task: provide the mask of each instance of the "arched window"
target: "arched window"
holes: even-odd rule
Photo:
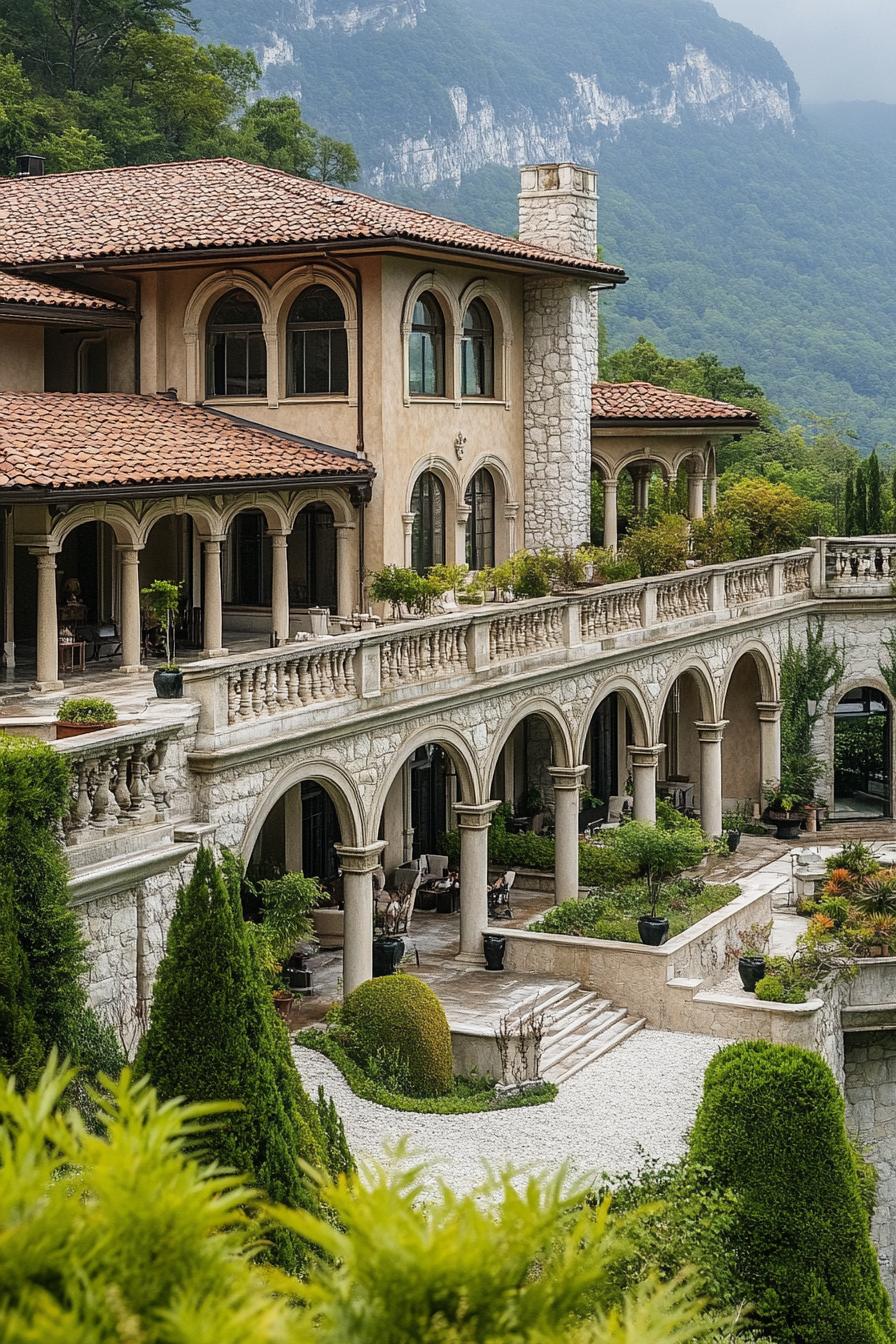
[[[266,396],[266,347],[262,329],[261,312],[255,299],[245,290],[235,288],[218,300],[211,312],[207,327],[207,357],[206,396]]]
[[[477,298],[471,302],[464,316],[462,336],[462,395],[466,397],[492,397],[494,393],[494,328],[491,316],[484,302]]]
[[[474,475],[465,492],[465,502],[471,510],[466,523],[466,562],[471,570],[478,570],[495,564],[495,491],[493,478],[487,469],[482,468]]]
[[[418,478],[414,486],[411,499],[411,511],[415,514],[412,535],[412,566],[421,575],[431,566],[445,563],[445,500],[444,489],[438,478],[431,472],[423,472]]]
[[[414,306],[411,331],[409,337],[409,392],[411,396],[443,396],[445,387],[445,325],[443,313],[433,294],[427,292],[420,296]]]
[[[337,294],[327,286],[317,284],[304,289],[293,304],[287,320],[287,372],[288,395],[307,395],[311,394],[348,395],[348,358],[344,308]]]

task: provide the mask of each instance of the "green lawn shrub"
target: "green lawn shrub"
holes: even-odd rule
[[[891,1306],[880,1276],[855,1154],[845,1131],[843,1099],[828,1067],[816,1053],[796,1047],[753,1041],[731,1045],[718,1053],[707,1068],[703,1098],[691,1137],[690,1158],[708,1172],[717,1188],[732,1190],[738,1202],[738,1217],[728,1237],[728,1251],[746,1297],[753,1303],[756,1322],[777,1344],[893,1344],[896,1338]]]
[[[96,697],[68,697],[60,703],[56,715],[57,721],[83,725],[90,725],[100,727],[111,727],[117,723],[117,711],[110,701]]]
[[[367,1072],[379,1070],[396,1085],[395,1089],[412,1096],[437,1097],[450,1093],[453,1083],[453,1073],[450,1030],[442,1006],[434,992],[422,981],[411,975],[397,974],[367,981],[350,993],[342,1006],[340,1020],[348,1052]]]
[[[638,943],[640,939],[637,920],[649,907],[649,899],[644,882],[633,882],[611,893],[593,893],[581,899],[564,902],[546,911],[539,921],[530,926],[532,931],[581,937]],[[670,938],[682,932],[709,914],[723,907],[741,893],[737,884],[716,885],[683,879],[666,885]]]

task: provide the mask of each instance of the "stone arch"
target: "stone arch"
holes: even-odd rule
[[[447,277],[433,269],[421,273],[415,278],[406,292],[402,308],[401,329],[403,356],[403,400],[405,405],[410,405],[409,356],[409,341],[415,304],[424,293],[431,292],[437,300],[441,308],[445,324],[445,381],[444,398],[448,400],[456,399],[460,395],[459,376],[459,336],[461,325],[461,311],[457,296]]]
[[[295,268],[280,278],[272,287],[270,293],[270,307],[275,328],[278,356],[278,387],[286,395],[288,386],[286,325],[291,307],[303,290],[313,285],[324,285],[337,295],[344,309],[348,363],[348,401],[350,405],[356,405],[358,394],[358,325],[357,298],[354,287],[343,273],[325,264],[313,263]]]
[[[331,509],[336,524],[354,525],[356,520],[354,510],[347,495],[334,488],[321,488],[300,492],[290,502],[287,510],[288,524],[290,531],[295,525],[296,519],[303,510],[313,504],[320,503],[326,504]]]
[[[458,517],[463,498],[459,476],[454,466],[445,458],[429,454],[415,463],[408,475],[404,513],[407,518],[413,515],[412,502],[414,488],[419,478],[426,472],[431,472],[441,483],[444,494],[445,561],[449,564],[463,560],[463,552],[459,552],[460,540],[458,536]],[[411,552],[413,525],[406,532],[406,553],[404,559],[406,565],[410,566],[412,562]]]
[[[257,510],[263,513],[269,530],[287,532],[291,530],[289,511],[283,500],[272,494],[260,492],[252,492],[231,497],[226,503],[221,515],[222,531],[228,532],[234,521],[241,513],[251,510]]]
[[[513,336],[513,323],[509,308],[501,291],[493,282],[481,277],[468,284],[460,294],[459,305],[460,320],[458,330],[462,330],[464,316],[470,304],[478,298],[484,303],[492,319],[494,330],[494,400],[502,401],[509,407],[508,365]]]
[[[896,815],[896,772],[893,767],[896,760],[896,699],[886,681],[879,673],[859,674],[849,676],[830,691],[820,706],[820,721],[823,725],[824,739],[824,758],[829,768],[830,794],[834,817],[838,817],[838,774],[835,755],[837,724],[836,712],[843,699],[851,692],[866,688],[874,691],[879,695],[886,709],[885,768],[885,782],[884,807],[879,815],[890,817]]]
[[[140,544],[145,544],[154,526],[164,517],[186,515],[192,518],[198,534],[204,540],[223,537],[225,529],[220,511],[201,498],[191,499],[174,497],[153,502],[140,519]]]
[[[520,703],[508,718],[502,720],[500,729],[490,750],[484,772],[484,788],[489,788],[502,751],[518,726],[530,717],[539,717],[544,721],[550,734],[555,766],[569,768],[577,763],[571,728],[560,707],[548,697],[537,697]]]
[[[366,816],[365,843],[372,843],[377,839],[381,816],[390,790],[407,762],[418,748],[431,744],[439,746],[449,757],[457,772],[463,802],[476,804],[482,801],[483,791],[478,763],[470,745],[462,733],[450,724],[438,723],[418,728],[402,741],[392,754],[392,762],[380,782]]]
[[[723,715],[729,687],[738,665],[744,657],[752,658],[758,677],[762,701],[772,701],[778,700],[778,672],[772,652],[769,648],[757,640],[748,640],[733,649],[718,694],[720,711]]]
[[[187,351],[186,372],[186,401],[198,404],[205,400],[204,327],[213,304],[231,289],[244,289],[255,299],[259,306],[267,350],[267,396],[276,403],[277,332],[270,290],[263,280],[250,271],[238,268],[232,268],[207,277],[197,285],[189,299],[184,314],[183,333]]]
[[[63,514],[55,520],[48,534],[49,549],[58,551],[67,537],[79,527],[91,523],[105,523],[111,528],[117,544],[138,547],[142,544],[142,529],[132,514],[123,506],[112,503],[99,502],[82,504]]]
[[[672,471],[674,477],[684,467],[688,467],[699,474],[708,475],[708,447],[702,450],[693,446],[681,450],[672,457]]]
[[[617,694],[626,706],[631,720],[634,736],[633,746],[651,746],[656,738],[651,728],[651,713],[640,688],[630,677],[620,674],[600,683],[590,699],[577,731],[575,748],[577,761],[583,759],[587,739],[594,715],[601,704],[612,694]]]
[[[696,655],[689,655],[675,663],[668,669],[657,705],[653,729],[658,733],[669,696],[676,681],[686,673],[690,673],[697,685],[702,716],[704,722],[716,722],[718,718],[717,693],[713,676],[707,664]]]
[[[610,472],[609,479],[618,479],[622,472],[637,464],[643,464],[658,468],[661,472],[666,483],[670,483],[674,480],[675,470],[670,459],[659,454],[655,448],[645,445],[639,445],[623,453],[615,462]]]
[[[335,807],[344,843],[357,848],[363,843],[364,826],[362,805],[353,779],[342,767],[324,760],[311,760],[285,767],[274,779],[259,800],[246,825],[240,847],[243,858],[248,863],[265,821],[275,805],[289,789],[305,781],[315,780],[325,789]]]

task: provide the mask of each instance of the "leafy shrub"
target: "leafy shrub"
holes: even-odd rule
[[[367,981],[350,993],[342,1006],[341,1022],[346,1034],[346,1048],[355,1061],[368,1070],[384,1058],[405,1093],[412,1096],[437,1097],[451,1092],[453,1077],[450,1030],[441,1003],[428,985],[413,976],[398,974]]]
[[[779,975],[772,974],[765,976],[757,982],[755,993],[756,998],[762,1001],[795,1004],[805,1003],[807,998],[806,990],[796,983],[785,985],[784,979]]]
[[[728,1251],[746,1297],[753,1303],[756,1323],[779,1344],[892,1344],[896,1339],[891,1307],[882,1283],[852,1149],[845,1130],[843,1099],[828,1067],[815,1052],[753,1040],[724,1048],[710,1063],[690,1144],[690,1158],[708,1172],[718,1189],[732,1189],[738,1201],[737,1227],[728,1234]]]
[[[606,894],[592,894],[581,899],[564,902],[547,910],[540,919],[529,927],[535,932],[636,943],[640,941],[637,921],[649,903],[644,882],[638,882]],[[671,937],[675,936],[709,914],[723,907],[741,893],[737,884],[715,885],[701,883],[694,886],[687,884],[668,884],[667,889]]]
[[[68,697],[61,702],[56,713],[57,721],[85,725],[92,725],[110,727],[117,723],[117,711],[109,701],[95,697]]]
[[[717,512],[709,512],[703,518],[691,520],[691,551],[693,556],[704,564],[711,565],[734,562],[750,556],[750,528],[742,518],[725,518]]]
[[[593,567],[593,582],[614,583],[633,580],[639,576],[638,567],[635,561],[619,555],[613,551],[598,547],[582,548],[586,563],[591,563]]]
[[[632,821],[618,828],[614,845],[617,855],[632,868],[633,874],[642,878],[646,885],[651,914],[655,915],[665,882],[688,868],[695,866],[706,855],[708,844],[700,828],[667,830],[644,823]]]
[[[466,566],[437,566],[428,570],[425,576],[411,569],[393,565],[388,565],[368,576],[370,597],[375,601],[390,604],[393,616],[397,616],[402,605],[415,614],[423,615],[430,611],[435,601],[458,584],[466,571]]]
[[[685,569],[688,553],[688,523],[684,517],[674,514],[666,514],[656,524],[639,524],[623,539],[619,554],[627,561],[637,565],[639,574],[643,577],[662,575]]]
[[[811,534],[815,518],[815,507],[785,483],[774,484],[761,477],[748,477],[734,484],[723,495],[718,511],[720,519],[737,528],[739,535],[747,539],[747,555],[758,556],[788,551],[803,546]]]
[[[828,896],[820,904],[818,911],[812,913],[820,913],[830,920],[834,929],[841,929],[849,918],[850,910],[849,902],[845,897],[835,896]]]
[[[872,915],[896,915],[896,869],[881,869],[865,877],[855,888],[852,899],[856,907],[863,912]]]
[[[327,1098],[323,1088],[319,1086],[316,1104],[321,1130],[326,1148],[326,1169],[335,1177],[352,1173],[355,1169],[355,1163],[348,1144],[343,1123],[331,1098]]]
[[[844,870],[855,877],[863,877],[878,871],[881,866],[869,847],[861,842],[848,842],[838,852],[826,860],[825,866],[828,874],[832,876],[836,870]]]

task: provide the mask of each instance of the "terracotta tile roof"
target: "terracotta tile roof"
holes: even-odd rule
[[[621,268],[552,251],[355,192],[232,159],[217,159],[6,179],[0,183],[0,265],[11,266],[212,249],[395,240],[465,249],[491,256],[547,264],[621,282],[626,278]]]
[[[210,408],[181,403],[163,396],[59,393],[0,393],[0,489],[108,487],[327,477],[351,475],[363,479],[373,474],[370,465],[351,453],[248,423]]]
[[[127,312],[127,307],[124,303],[77,292],[57,285],[0,272],[0,303],[99,311]]]
[[[683,425],[736,424],[740,426],[758,426],[758,418],[753,412],[736,405],[685,394],[644,382],[615,383],[602,382],[592,385],[592,421],[629,422],[635,423],[650,422]]]

